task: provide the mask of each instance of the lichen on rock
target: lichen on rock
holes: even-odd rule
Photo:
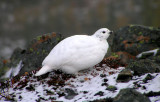
[[[113,40],[114,41],[113,44],[112,49],[114,52],[121,51],[125,51],[135,56],[140,53],[146,51],[154,49],[160,47],[160,29],[158,28],[154,28],[150,29],[150,27],[148,27],[140,25],[129,25],[131,26],[126,26],[121,28],[116,31],[114,36],[115,36]]]

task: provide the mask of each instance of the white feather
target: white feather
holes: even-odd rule
[[[96,33],[91,36],[85,35],[77,35],[69,37],[63,40],[54,47],[49,54],[44,60],[42,64],[43,67],[41,68],[39,72],[37,72],[36,76],[38,76],[48,72],[52,70],[60,69],[65,72],[71,74],[73,74],[79,71],[87,68],[92,67],[102,61],[104,57],[107,52],[108,48],[108,44],[106,40],[108,37],[110,32],[107,28],[103,28],[99,30],[95,32]],[[105,33],[103,32],[104,30],[105,32]]]

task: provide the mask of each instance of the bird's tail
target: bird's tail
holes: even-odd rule
[[[43,66],[35,75],[35,76],[39,76],[44,74],[52,70],[53,69],[48,66]]]

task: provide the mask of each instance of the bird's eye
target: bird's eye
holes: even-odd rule
[[[103,34],[107,32],[103,31],[102,31]]]

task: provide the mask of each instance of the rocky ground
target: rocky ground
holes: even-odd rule
[[[115,33],[113,39],[109,42],[110,46],[110,50],[109,54],[101,63],[90,69],[82,71],[75,75],[69,75],[64,73],[60,71],[55,71],[51,72],[39,77],[35,77],[34,74],[41,68],[41,64],[44,58],[57,43],[63,39],[62,34],[55,33],[51,33],[39,36],[32,41],[25,50],[17,48],[14,52],[11,58],[6,60],[0,58],[0,75],[1,79],[0,88],[1,88],[0,99],[3,101],[29,101],[29,100],[38,102],[43,101],[73,101],[78,102],[87,101],[98,102],[96,101],[103,102],[160,102],[160,37],[160,29],[158,28],[149,27],[138,25],[131,25],[120,28]]]

